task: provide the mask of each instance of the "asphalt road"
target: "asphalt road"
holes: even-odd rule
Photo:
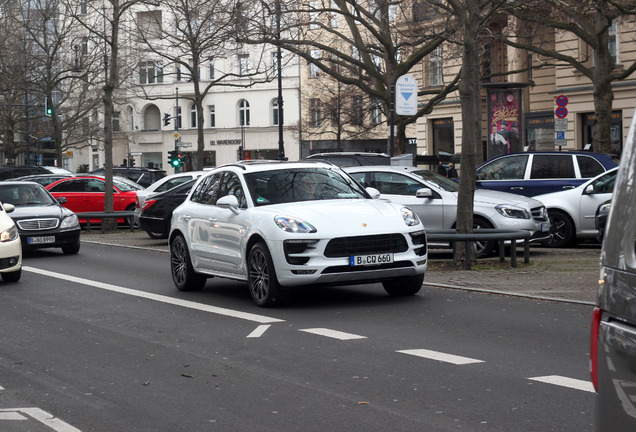
[[[42,251],[26,256],[23,280],[17,284],[0,284],[0,322],[4,333],[0,343],[0,430],[9,432],[32,431],[86,432],[135,431],[414,431],[592,431],[594,394],[589,383],[588,353],[591,306],[426,286],[415,298],[388,298],[380,285],[335,287],[296,291],[288,308],[262,309],[254,307],[244,284],[212,278],[201,293],[179,293],[171,283],[166,252],[84,243],[78,256],[65,256],[56,251]]]

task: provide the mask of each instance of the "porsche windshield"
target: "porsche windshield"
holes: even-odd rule
[[[264,171],[246,174],[245,177],[254,205],[259,206],[301,201],[343,199],[365,199],[370,197],[356,182],[334,170],[321,168],[298,168],[284,170]]]

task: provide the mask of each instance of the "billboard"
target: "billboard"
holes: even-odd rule
[[[521,108],[521,90],[517,89],[488,89],[488,127],[487,160],[499,155],[523,151],[523,145],[520,134]]]

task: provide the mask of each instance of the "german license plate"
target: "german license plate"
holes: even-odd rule
[[[54,243],[55,241],[55,237],[53,236],[42,236],[40,237],[27,237],[27,243],[30,244],[41,244]]]
[[[549,232],[550,230],[549,225],[547,224],[541,223],[541,232]]]
[[[393,254],[389,253],[384,254],[374,254],[368,255],[350,256],[350,265],[353,266],[382,265],[381,264],[393,263]]]

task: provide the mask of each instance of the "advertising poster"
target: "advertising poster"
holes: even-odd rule
[[[523,151],[523,143],[521,142],[519,125],[520,123],[521,91],[517,89],[489,89],[488,94],[488,112],[489,130],[487,150],[487,160],[499,155]]]

